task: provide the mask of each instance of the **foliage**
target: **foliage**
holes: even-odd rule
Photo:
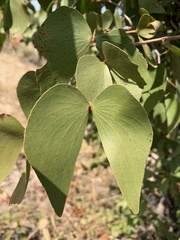
[[[21,194],[20,200],[12,196],[11,203],[20,202],[27,186],[29,171],[29,164],[33,167],[38,177],[45,188],[55,212],[58,216],[62,214],[74,168],[84,134],[87,123],[95,124],[104,150],[122,193],[132,211],[137,214],[139,210],[140,195],[143,177],[144,181],[142,196],[147,203],[152,201],[154,205],[163,200],[169,211],[164,213],[173,221],[178,221],[178,204],[179,169],[178,160],[180,153],[179,143],[180,99],[179,64],[180,40],[178,21],[179,13],[175,10],[178,6],[178,1],[133,1],[112,2],[107,0],[97,1],[86,0],[58,1],[39,1],[42,9],[37,12],[30,1],[24,2],[7,0],[0,3],[1,24],[0,35],[0,48],[2,46],[7,33],[13,43],[17,37],[26,42],[33,40],[34,45],[47,61],[45,65],[40,69],[26,73],[21,79],[17,87],[17,93],[22,109],[29,120],[24,135],[24,149],[27,160],[27,169],[14,192],[13,196]],[[11,166],[21,148],[15,147],[10,138],[18,142],[19,134],[14,133],[9,118],[14,126],[20,124],[8,115],[1,114],[0,124],[1,154],[1,163],[8,162]],[[168,222],[157,220],[154,225],[159,224],[164,230]],[[3,178],[11,170],[2,168],[0,173]],[[151,148],[151,157],[146,169],[144,178],[144,168]],[[141,213],[147,223],[151,222],[151,216]],[[174,225],[174,233],[169,233],[168,239],[173,239],[177,231]],[[10,150],[17,153],[13,156],[5,156]],[[154,152],[158,157],[154,163],[152,159]],[[159,237],[163,234],[160,227]],[[5,148],[2,141],[7,141]]]

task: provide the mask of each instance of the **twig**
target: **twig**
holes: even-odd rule
[[[139,42],[135,42],[134,44],[135,46],[139,46],[145,44],[156,42],[160,42],[160,41],[164,42],[165,41],[176,40],[180,39],[180,35],[176,35],[178,36],[167,36],[159,38],[156,38],[152,39]]]
[[[124,17],[128,22],[131,27],[133,24],[130,18],[122,11],[121,6],[123,2],[122,0],[120,4],[118,4],[116,3],[111,0],[105,0],[105,2],[109,3],[115,6],[117,7],[115,8],[120,8],[122,12],[122,14]]]

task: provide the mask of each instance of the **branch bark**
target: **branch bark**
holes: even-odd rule
[[[140,46],[140,45],[152,43],[157,42],[161,42],[173,40],[177,40],[180,39],[180,35],[175,35],[177,36],[166,36],[164,37],[151,39],[139,42],[135,42],[134,45],[136,46]]]

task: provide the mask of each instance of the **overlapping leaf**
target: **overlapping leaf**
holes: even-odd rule
[[[145,85],[145,81],[144,80],[139,73],[138,68],[138,66],[131,61],[128,54],[126,52],[112,44],[108,42],[103,42],[102,46],[104,55],[105,56],[105,60],[108,66],[109,66],[116,71],[126,80],[130,79],[137,83],[138,85],[138,86],[142,87]]]
[[[25,142],[24,147],[27,158],[35,170],[39,178],[46,190],[52,205],[58,217],[62,214],[71,179],[73,172],[76,159],[79,152],[88,118],[88,108],[89,104],[80,91],[73,87],[65,84],[57,85],[51,88],[46,92],[42,96],[35,105],[30,115],[25,135]]]
[[[22,148],[23,142],[24,130],[20,123],[14,118],[12,116],[4,114],[0,114],[0,184],[9,173],[13,167],[18,156]]]
[[[59,7],[56,11],[52,12],[43,24],[39,29],[35,36],[34,41],[35,46],[43,56],[47,57],[48,64],[52,70],[58,71],[61,78],[61,82],[69,82],[69,78],[70,78],[74,75],[77,62],[80,57],[85,54],[88,49],[91,39],[91,31],[87,23],[81,14],[76,10],[68,7],[62,6],[64,7]]]
[[[24,7],[22,1],[16,0],[12,0],[14,1],[10,1],[10,6],[12,17],[12,26],[10,30],[10,34],[11,38],[16,38],[20,36],[25,30],[28,26],[29,24],[29,16],[27,11],[25,9],[25,5]]]
[[[20,80],[17,87],[17,93],[20,104],[22,109],[27,117],[28,117],[29,114],[36,101],[37,101],[41,94],[40,92],[40,88],[36,81],[35,71],[30,71],[23,75],[23,76]]]
[[[9,204],[20,204],[22,201],[24,197],[27,187],[29,179],[30,173],[30,165],[26,159],[26,168],[24,172],[23,172],[15,189],[13,192],[12,196],[11,196]]]
[[[146,113],[140,104],[126,89],[126,88],[120,85],[112,85],[107,88],[97,96],[97,97],[92,103],[92,108],[94,117],[102,143],[106,154],[117,180],[123,195],[127,201],[129,206],[135,214],[139,212],[139,203],[141,187],[143,179],[146,160],[151,146],[152,138],[152,129]]]
[[[130,59],[132,63],[136,64],[138,66],[138,70],[141,76],[144,80],[145,82],[147,71],[147,63],[145,59],[139,51],[133,44],[129,37],[127,35],[124,30],[120,29],[116,30],[113,30],[107,33],[97,32],[95,39],[96,41],[96,45],[100,53],[102,53],[102,43],[105,41],[107,41],[118,47],[127,53],[129,58]]]
[[[102,91],[107,87],[112,84],[112,79],[109,70],[107,66],[104,62],[100,62],[96,57],[92,56],[83,56],[79,61],[77,67],[76,75],[77,87],[84,95],[90,103],[101,91]]]

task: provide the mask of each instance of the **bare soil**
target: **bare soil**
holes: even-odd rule
[[[13,205],[9,206],[9,200],[25,166],[25,157],[22,151],[11,173],[6,178],[4,182],[0,185],[0,239],[42,239],[46,240],[55,239],[69,240],[78,239],[93,239],[107,240],[114,239],[129,239],[127,238],[117,238],[121,231],[112,232],[110,226],[112,223],[108,215],[113,215],[113,207],[117,201],[121,198],[116,182],[110,167],[106,168],[100,165],[92,169],[93,164],[99,160],[93,158],[94,151],[98,151],[97,146],[93,144],[89,145],[84,141],[77,161],[74,174],[66,203],[64,212],[61,218],[56,216],[50,204],[45,191],[32,169],[27,191],[23,201],[20,205]],[[20,43],[14,50],[10,43],[6,43],[0,55],[0,113],[7,113],[17,118],[23,126],[26,126],[26,119],[20,107],[16,94],[16,87],[20,78],[28,71],[40,68],[42,64],[39,60],[39,56],[32,46],[27,47]]]

